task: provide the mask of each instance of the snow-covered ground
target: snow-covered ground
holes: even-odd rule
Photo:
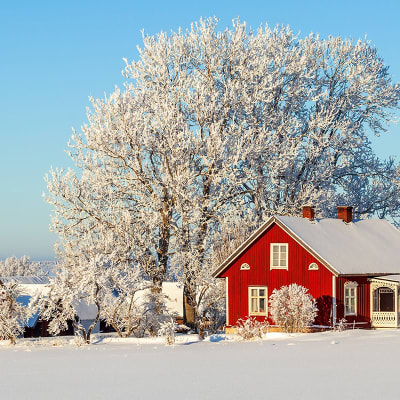
[[[0,399],[7,399],[163,399],[316,399],[400,399],[399,375],[400,343],[400,330],[370,331],[354,331],[337,333],[330,332],[298,335],[269,334],[265,340],[253,342],[239,342],[223,335],[211,337],[200,343],[194,335],[181,336],[175,346],[165,346],[163,339],[132,339],[98,338],[94,345],[77,347],[64,338],[38,341],[22,340],[14,347],[3,344],[0,348]]]

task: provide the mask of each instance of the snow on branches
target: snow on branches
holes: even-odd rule
[[[388,69],[368,41],[353,42],[335,36],[324,40],[314,33],[300,40],[289,28],[248,30],[245,23],[235,20],[231,29],[219,32],[217,19],[209,18],[195,23],[188,30],[143,37],[143,47],[139,53],[140,60],[127,62],[123,74],[128,79],[123,89],[118,89],[103,99],[92,99],[87,122],[72,138],[69,153],[78,171],[52,170],[47,178],[49,203],[53,206],[52,227],[60,236],[59,255],[65,259],[84,256],[88,260],[98,253],[143,271],[142,278],[150,280],[157,291],[169,276],[173,276],[184,285],[186,321],[197,328],[201,317],[199,300],[205,299],[202,289],[210,284],[216,233],[223,232],[228,219],[254,227],[274,213],[298,216],[301,204],[316,204],[322,217],[330,214],[333,204],[345,203],[354,205],[356,215],[400,216],[399,184],[400,168],[391,160],[380,160],[374,155],[367,131],[378,134],[384,131],[399,107],[400,87],[391,81]]]
[[[236,324],[237,326],[237,335],[243,340],[250,340],[261,339],[264,334],[268,332],[269,324],[266,320],[262,321],[258,321],[255,317],[249,317],[245,319],[239,319]]]
[[[0,260],[0,277],[25,276],[33,276],[40,277],[48,275],[44,270],[40,262],[32,262],[29,257],[25,255],[24,257],[18,258],[13,256],[8,258],[3,261]]]
[[[274,289],[270,297],[270,305],[269,312],[275,323],[281,327],[287,332],[302,332],[313,323],[318,311],[315,300],[311,296],[306,288],[300,285],[294,284],[287,286],[283,286],[280,290]]]
[[[24,323],[32,316],[32,309],[18,301],[18,297],[21,295],[20,290],[17,284],[9,282],[5,283],[0,283],[0,340],[10,340],[11,344],[15,344],[17,337],[24,333]]]

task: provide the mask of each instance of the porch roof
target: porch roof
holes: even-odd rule
[[[397,283],[400,283],[400,275],[386,275],[382,276],[378,276],[373,278],[374,279],[382,280],[386,280],[393,281]]]

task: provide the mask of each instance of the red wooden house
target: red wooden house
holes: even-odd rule
[[[292,283],[296,283],[309,289],[309,293],[316,299],[319,312],[315,323],[319,325],[333,325],[342,318],[361,327],[398,327],[399,321],[398,311],[400,276],[400,232],[386,220],[366,220],[352,221],[352,207],[338,207],[338,218],[315,219],[313,207],[303,207],[303,217],[273,216],[220,265],[214,273],[214,277],[225,279],[226,285],[227,313],[227,326],[234,326],[239,319],[253,316],[261,320],[268,316],[268,299],[273,290]]]

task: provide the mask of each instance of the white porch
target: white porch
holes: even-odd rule
[[[383,278],[375,278],[370,280],[370,285],[371,327],[376,328],[398,328],[400,323],[399,310],[399,288],[400,282]]]

